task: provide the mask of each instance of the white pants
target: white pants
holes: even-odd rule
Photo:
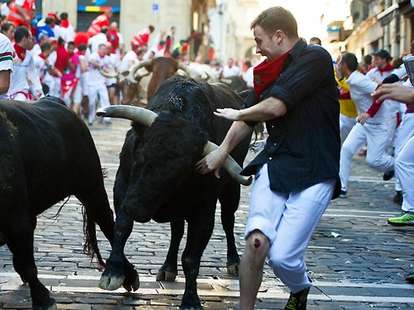
[[[340,114],[340,131],[341,143],[343,143],[353,127],[356,123],[356,119],[355,118],[346,116],[342,114]]]
[[[403,147],[396,158],[395,165],[395,172],[400,182],[403,194],[403,199],[402,210],[405,211],[414,212],[414,136],[412,136]]]
[[[357,151],[364,145],[367,144],[367,153],[366,162],[372,167],[382,172],[385,172],[393,169],[394,165],[394,158],[387,153],[386,149],[389,144],[389,136],[391,133],[388,127],[389,123],[383,124],[372,124],[366,123],[362,125],[358,122],[352,129],[342,146],[340,157],[340,177],[342,186],[342,190],[347,191],[349,178],[351,169],[352,158]]]
[[[47,78],[45,78],[44,83],[49,87],[49,91],[48,95],[58,97],[60,97],[61,81],[60,77],[56,77],[50,76]]]
[[[109,100],[108,91],[105,84],[103,82],[102,84],[94,85],[89,85],[88,89],[89,109],[88,122],[92,124],[95,119],[96,115],[96,101],[99,96],[99,100],[101,108],[104,108],[109,106],[110,104]],[[105,120],[107,119],[106,117]]]
[[[304,261],[304,254],[314,230],[319,222],[333,195],[335,180],[328,181],[317,184],[299,192],[284,194],[271,191],[269,181],[267,163],[258,171],[251,193],[251,202],[245,232],[246,237],[255,230],[259,230],[269,239],[270,245],[268,256],[269,262],[276,276],[295,293],[312,286],[306,272],[306,265]]]
[[[395,157],[396,159],[398,155],[401,151],[404,146],[410,138],[414,136],[414,113],[407,113],[402,116],[402,121],[397,131],[395,142]],[[397,191],[401,191],[400,180],[399,182],[398,176],[396,176],[395,185],[395,190]]]

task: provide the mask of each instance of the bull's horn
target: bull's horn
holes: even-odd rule
[[[110,106],[105,108],[99,109],[96,113],[97,116],[117,118],[127,119],[136,122],[145,126],[150,127],[158,115],[154,112],[150,110],[143,108],[133,106],[119,105],[114,106]]]
[[[185,64],[179,63],[178,64],[177,70],[178,69],[182,70],[185,74],[189,76],[189,72],[188,68]]]
[[[100,68],[100,73],[106,78],[116,78],[118,77],[118,73],[117,72],[113,70],[114,71],[108,71],[101,69]]]
[[[135,80],[138,81],[139,81],[143,78],[151,74],[152,73],[148,72],[144,74],[140,74],[137,72],[134,76]]]
[[[151,61],[144,61],[144,62],[133,65],[129,71],[129,74],[128,79],[132,82],[137,82],[135,76],[138,70],[146,66],[149,66],[151,63]]]
[[[229,173],[231,177],[239,183],[246,186],[250,185],[252,182],[252,176],[248,177],[240,175],[240,173],[242,169],[236,161],[229,155],[226,160],[223,167]],[[204,147],[203,156],[205,156],[218,148],[219,147],[215,144],[209,141]]]

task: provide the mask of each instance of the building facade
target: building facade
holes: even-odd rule
[[[365,55],[370,54],[379,49],[387,49],[393,57],[397,58],[410,51],[410,47],[411,43],[414,39],[414,33],[413,29],[414,23],[414,1],[404,0],[352,0],[349,5],[350,7],[350,14],[348,19],[343,22],[351,25],[351,30],[349,36],[348,34],[338,42],[341,51],[347,51],[355,53],[359,59]]]
[[[49,0],[43,0],[41,4],[41,8],[44,15],[52,11],[63,12],[67,12],[73,25],[79,30],[86,30],[92,20],[98,15],[102,13],[105,8],[111,7],[114,13],[113,20],[119,22],[120,30],[124,37],[127,49],[129,48],[129,43],[135,34],[146,27],[151,24],[155,26],[157,32],[169,30],[171,26],[176,26],[176,40],[189,38],[193,32],[200,33],[203,38],[208,37],[209,25],[207,11],[216,5],[216,0],[110,0],[67,0],[63,1]],[[200,51],[206,53],[208,41],[204,39]]]

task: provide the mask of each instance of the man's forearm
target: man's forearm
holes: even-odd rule
[[[240,115],[239,120],[246,121],[266,121],[274,119],[283,116],[287,111],[286,105],[280,100],[273,97],[271,97],[266,99],[251,107],[244,109],[240,110]]]
[[[248,135],[251,133],[252,129],[245,122],[241,121],[234,121],[225,138],[220,146],[221,149],[228,154]]]

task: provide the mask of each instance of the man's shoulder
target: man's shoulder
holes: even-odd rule
[[[0,34],[0,53],[8,52],[12,52],[13,50],[11,42],[8,37],[1,33]]]

